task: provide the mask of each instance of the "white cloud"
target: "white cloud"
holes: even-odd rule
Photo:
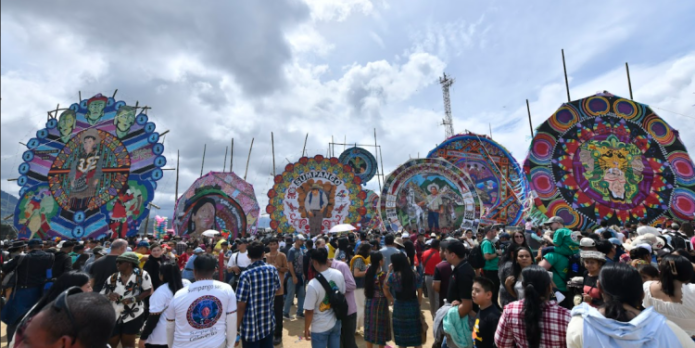
[[[370,38],[380,47],[383,49],[385,46],[383,39],[376,33],[372,31],[369,34]]]
[[[311,15],[314,20],[323,21],[344,21],[352,12],[359,12],[365,15],[369,15],[373,11],[374,7],[371,1],[367,0],[304,0],[309,6],[311,10]]]

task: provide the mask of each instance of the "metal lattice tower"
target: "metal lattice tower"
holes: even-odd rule
[[[443,77],[439,79],[442,88],[444,103],[445,117],[442,121],[442,123],[445,127],[445,133],[447,139],[454,135],[453,122],[451,108],[449,87],[455,82],[453,78],[448,78],[444,72]]]

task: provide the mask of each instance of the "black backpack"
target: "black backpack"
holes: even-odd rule
[[[584,276],[585,271],[579,252],[568,257],[569,261],[568,267],[568,271],[566,281],[570,281],[573,278],[579,276]]]
[[[338,289],[333,289],[325,278],[321,273],[317,273],[316,278],[320,283],[326,292],[329,299],[329,303],[335,314],[337,319],[341,321],[347,319],[348,315],[348,305],[344,294]]]
[[[475,269],[479,269],[484,267],[485,265],[485,260],[481,245],[483,244],[481,242],[480,244],[472,248],[470,254],[468,258],[468,263]]]

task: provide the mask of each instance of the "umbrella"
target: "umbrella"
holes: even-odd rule
[[[329,230],[329,233],[337,233],[351,231],[356,229],[355,227],[350,224],[340,224],[333,227]]]
[[[209,237],[214,237],[214,236],[219,234],[221,233],[215,230],[207,230],[201,234],[204,236]]]
[[[196,238],[209,230],[227,230],[232,238],[251,235],[255,234],[260,210],[254,191],[253,186],[233,173],[229,172],[211,172],[196,180],[177,202],[174,212],[173,226],[177,235]]]

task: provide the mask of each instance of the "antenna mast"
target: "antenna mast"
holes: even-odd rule
[[[448,78],[445,73],[439,79],[442,88],[444,103],[445,117],[442,121],[442,125],[445,126],[445,133],[447,139],[454,135],[453,122],[451,108],[449,88],[456,81],[452,78]]]

